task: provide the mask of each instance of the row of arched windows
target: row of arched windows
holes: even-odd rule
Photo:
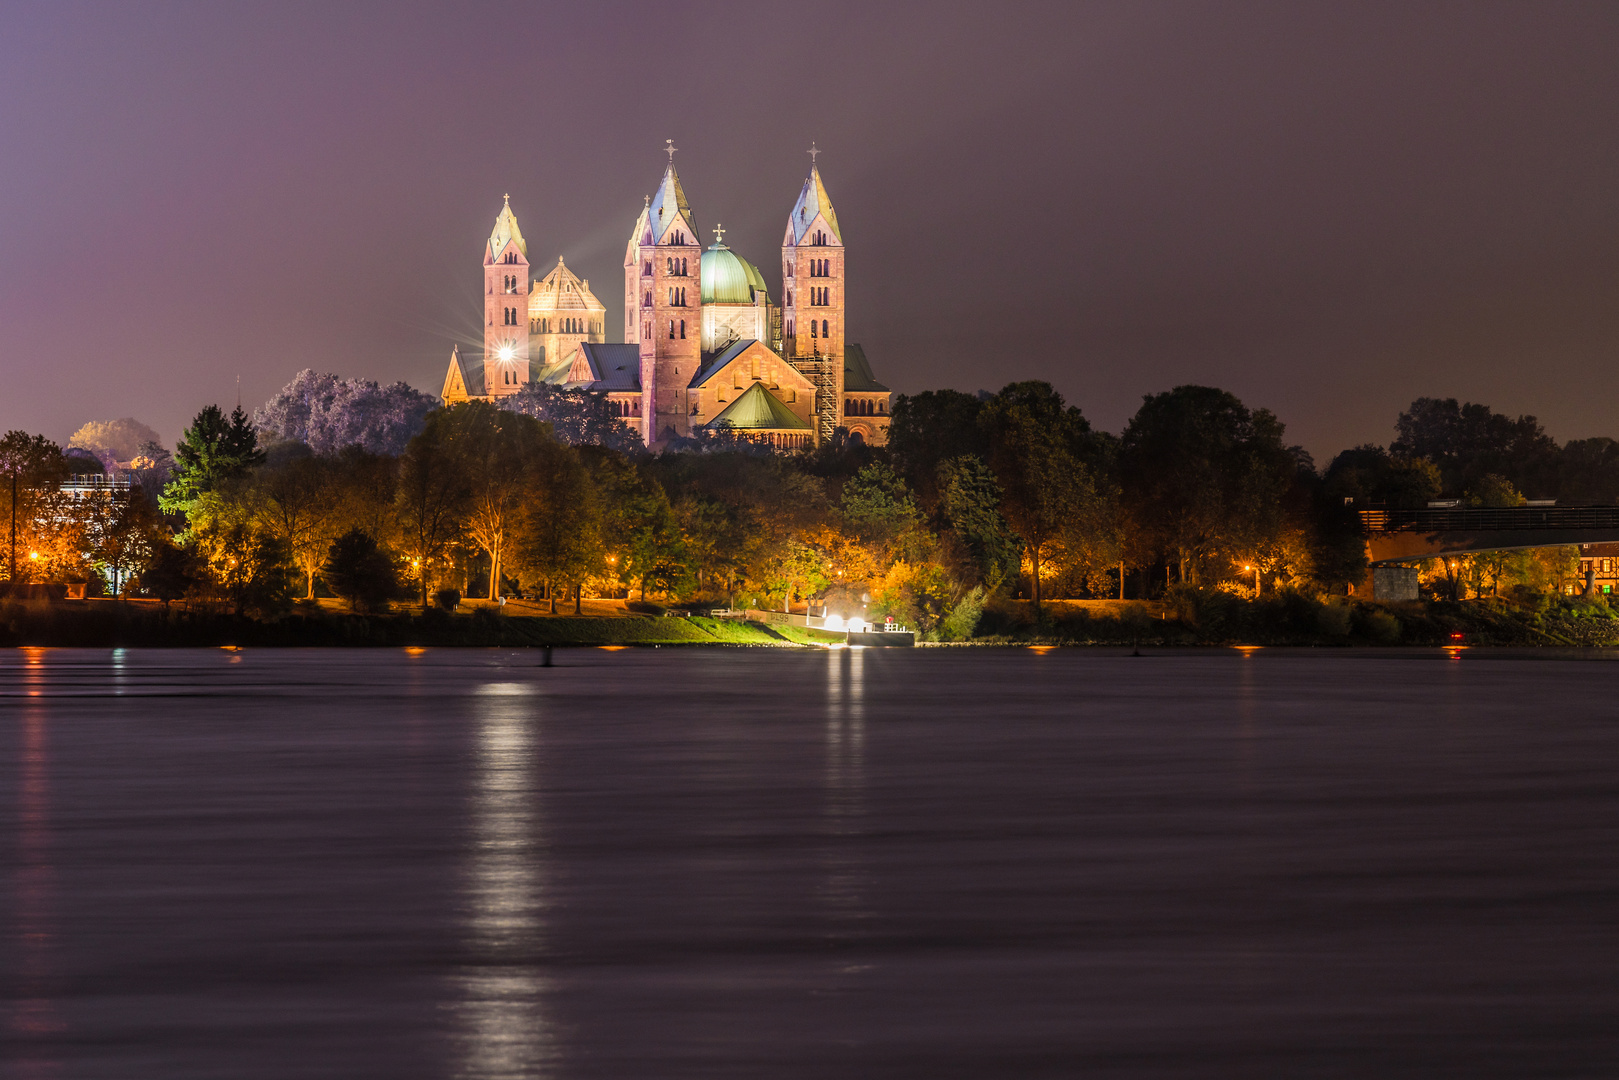
[[[814,233],[813,242],[814,246],[826,246],[826,235],[824,231],[818,230]]]
[[[511,308],[503,309],[503,325],[514,326],[520,325],[517,319],[518,314],[517,309]]]
[[[615,408],[616,414],[621,417],[641,416],[640,399],[631,399],[629,400],[618,400],[611,403]]]
[[[819,337],[826,338],[830,336],[828,330],[828,320],[820,320]],[[817,330],[816,321],[812,319],[809,324],[811,338],[817,337]]]
[[[886,401],[882,399],[873,400],[869,399],[847,399],[845,405],[845,415],[858,416],[886,415]]]
[[[811,304],[814,306],[828,306],[830,303],[830,289],[827,287],[820,287],[811,289]]]
[[[670,287],[669,292],[670,299],[669,302],[670,306],[677,306],[682,307],[687,306],[686,299],[686,291],[685,287]]]
[[[516,253],[508,252],[503,259],[503,263],[515,265],[518,262]]]
[[[516,292],[518,279],[515,275],[503,276],[503,289],[508,294]]]
[[[814,259],[810,261],[810,276],[815,277],[827,277],[831,276],[830,263],[831,259]]]
[[[678,321],[679,332],[678,335],[680,339],[686,338],[686,325],[684,319]],[[676,320],[670,320],[669,338],[672,340],[676,338]]]
[[[675,246],[684,246],[688,243],[683,232],[679,230],[675,230],[671,235],[670,243]]]
[[[519,381],[516,372],[511,370],[505,370],[503,373],[503,383],[506,385],[519,385]]]
[[[689,276],[687,272],[687,258],[670,258],[666,259],[667,269],[667,273],[673,276]]]

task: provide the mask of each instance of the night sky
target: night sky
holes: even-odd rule
[[[706,242],[716,221],[779,293],[781,231],[807,170],[812,139],[848,243],[850,333],[894,390],[997,388],[1012,379],[1048,379],[1100,427],[1119,431],[1145,394],[1188,381],[1221,386],[1277,412],[1320,463],[1348,444],[1391,439],[1394,416],[1416,395],[1456,396],[1538,416],[1558,439],[1619,433],[1608,381],[1619,355],[1619,4],[780,4],[4,5],[0,17],[0,423],[65,440],[83,421],[133,415],[172,439],[203,404],[260,403],[303,367],[439,390],[452,341],[478,342],[481,246],[508,191],[538,277],[562,254],[608,307],[609,340],[621,340],[621,260],[631,224],[661,173],[667,137]]]

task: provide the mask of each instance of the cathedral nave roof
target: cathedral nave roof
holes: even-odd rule
[[[768,391],[762,383],[755,382],[705,427],[716,430],[728,427],[739,430],[776,430],[809,431],[811,426],[795,414],[782,402]]]

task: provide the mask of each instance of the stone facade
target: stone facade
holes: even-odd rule
[[[531,291],[526,247],[508,204],[502,211],[486,252],[486,330],[482,371],[453,353],[443,395],[445,402],[514,393],[533,377],[554,385],[601,391],[648,445],[719,432],[787,449],[821,443],[841,427],[870,444],[886,442],[892,393],[874,378],[860,346],[846,344],[845,248],[840,223],[814,161],[788,219],[781,250],[782,302],[774,304],[758,269],[724,245],[720,228],[706,251],[673,161],[673,146],[656,193],[646,198],[629,236],[623,264],[624,346],[604,345],[604,308],[561,262]],[[526,313],[526,333],[511,324],[513,307]],[[629,351],[597,355],[598,348]]]

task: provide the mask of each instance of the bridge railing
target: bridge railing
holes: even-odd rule
[[[1540,507],[1360,510],[1359,515],[1364,529],[1369,533],[1407,531],[1428,533],[1552,529],[1568,530],[1587,529],[1619,529],[1619,506],[1571,506],[1567,507]]]

